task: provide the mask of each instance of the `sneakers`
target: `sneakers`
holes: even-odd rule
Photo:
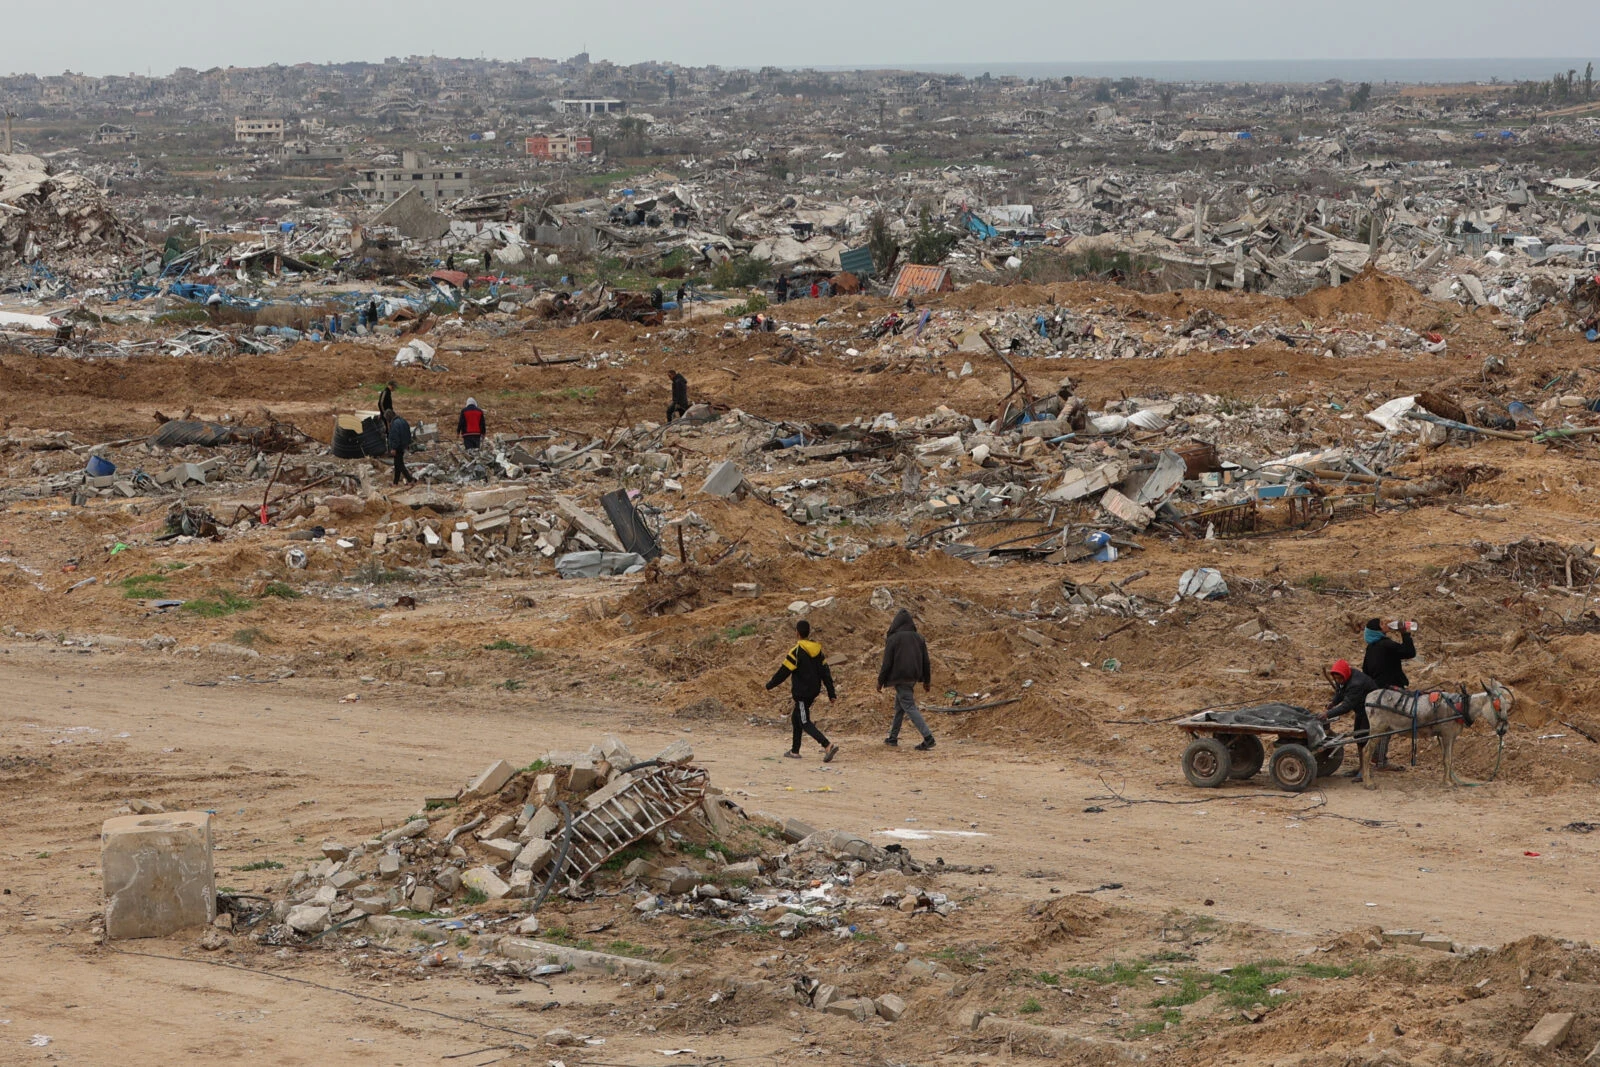
[[[839,752],[839,746],[836,744],[830,744],[824,752],[823,759],[823,763],[830,763]]]
[[[927,751],[933,749],[936,744],[935,740],[930,736],[921,743],[914,747],[916,751]]]
[[[802,757],[799,753],[791,751],[786,751],[782,754],[784,758],[794,759],[798,760]]]
[[[883,743],[887,746],[893,747],[897,747],[899,743],[897,739],[892,737],[884,739]]]

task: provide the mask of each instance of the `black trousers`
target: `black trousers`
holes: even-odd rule
[[[687,405],[680,405],[675,402],[669,406],[667,413],[667,421],[670,422],[686,413],[688,409]]]
[[[394,463],[394,470],[393,483],[398,486],[403,480],[408,483],[417,481],[407,469],[404,462],[404,448],[398,448],[393,451]]]
[[[479,448],[481,440],[481,434],[464,434],[462,439],[465,450],[475,450]]]
[[[812,721],[810,715],[810,708],[807,703],[795,700],[791,716],[792,734],[793,734],[791,752],[800,753],[803,734],[809,735],[825,749],[831,744],[828,739]]]

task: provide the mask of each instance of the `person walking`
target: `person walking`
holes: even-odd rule
[[[811,710],[817,697],[825,686],[830,703],[836,699],[835,684],[821,643],[811,639],[810,623],[802,618],[795,626],[798,639],[765,687],[770,692],[788,678],[791,683],[792,710],[791,714],[792,740],[791,749],[784,753],[785,758],[799,759],[803,734],[809,735],[824,749],[823,762],[832,762],[839,750],[839,746],[830,742],[812,720]]]
[[[675,370],[669,371],[671,386],[671,401],[667,413],[667,419],[669,423],[685,414],[689,410],[688,389],[688,383],[685,377]]]
[[[486,431],[486,416],[474,398],[469,397],[458,418],[458,434],[466,450],[477,450]]]
[[[403,480],[408,484],[414,484],[417,480],[407,469],[404,462],[404,453],[413,440],[408,421],[391,410],[386,412],[388,427],[388,441],[393,454],[394,472],[393,483],[398,486]]]
[[[1348,661],[1341,659],[1333,663],[1327,673],[1335,688],[1333,697],[1327,708],[1319,717],[1325,722],[1349,713],[1354,713],[1354,733],[1358,755],[1362,753],[1369,738],[1369,720],[1366,710],[1366,697],[1381,687],[1363,671],[1354,670]],[[1361,774],[1359,759],[1357,766],[1343,773],[1342,777],[1357,777]],[[1388,738],[1379,738],[1380,743]]]
[[[884,744],[896,747],[903,721],[907,716],[924,739],[915,749],[925,751],[935,747],[935,740],[916,704],[914,696],[916,684],[921,683],[925,693],[931,686],[931,667],[926,642],[918,631],[909,610],[902,608],[895,615],[887,634],[877,684],[879,692],[886,686],[893,686],[896,692],[893,723]]]

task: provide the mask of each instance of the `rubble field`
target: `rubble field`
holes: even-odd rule
[[[385,1055],[393,1044],[474,1063],[804,1062],[823,1054],[866,1063],[1478,1064],[1581,1061],[1595,1043],[1591,790],[1600,768],[1593,492],[1599,382],[1580,326],[1593,295],[1579,282],[1528,316],[1434,296],[1371,268],[1344,285],[1291,297],[1212,291],[1141,293],[1104,283],[977,285],[922,299],[908,329],[872,333],[901,301],[861,294],[777,305],[774,332],[747,330],[715,305],[659,322],[446,318],[411,336],[294,343],[253,354],[0,354],[0,577],[7,599],[0,675],[11,687],[0,773],[12,865],[0,911],[17,962],[60,979],[3,1007],[83,1062],[180,1021],[192,1056],[320,1063]],[[1368,617],[1418,620],[1414,684],[1453,690],[1494,677],[1517,694],[1503,750],[1487,728],[1463,735],[1456,769],[1485,786],[1450,789],[1430,739],[1373,793],[1341,777],[1286,795],[1261,778],[1203,792],[1184,783],[1175,717],[1201,708],[1280,701],[1320,708],[1330,660],[1356,657]],[[211,811],[220,915],[214,927],[139,941],[105,940],[95,834],[106,817],[161,811]],[[874,688],[884,629],[905,606],[931,647],[933,753],[882,746],[890,702]],[[816,710],[842,756],[787,762],[788,702],[763,688],[805,617],[827,649],[840,699]],[[339,458],[335,420],[369,416],[386,380],[418,433],[413,486],[393,487],[386,457]],[[469,454],[452,432],[466,396],[487,410],[489,437]],[[102,323],[95,341],[112,346],[167,336],[151,325]],[[669,368],[689,378],[691,412],[666,424]]]

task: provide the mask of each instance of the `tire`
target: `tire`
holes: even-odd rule
[[[1252,734],[1235,734],[1226,739],[1231,763],[1230,778],[1242,780],[1251,778],[1260,771],[1265,761],[1265,750],[1259,738]]]
[[[1341,768],[1345,757],[1345,747],[1341,746],[1324,750],[1316,754],[1317,771],[1318,777],[1331,777]]]
[[[1214,788],[1221,785],[1229,776],[1231,768],[1231,759],[1228,747],[1214,737],[1204,737],[1193,740],[1183,754],[1182,765],[1185,776],[1192,786],[1206,788]]]
[[[1297,793],[1303,792],[1313,785],[1317,776],[1317,762],[1305,745],[1291,744],[1279,744],[1274,748],[1269,765],[1269,774],[1274,784],[1286,792]]]

